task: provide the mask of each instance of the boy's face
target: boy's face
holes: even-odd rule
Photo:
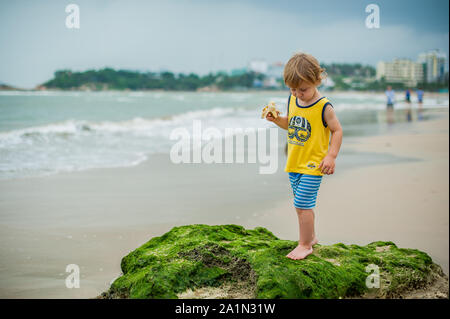
[[[296,88],[290,88],[291,94],[303,101],[307,101],[311,100],[314,96],[316,92],[316,86],[305,82],[305,83],[300,84],[300,86]]]

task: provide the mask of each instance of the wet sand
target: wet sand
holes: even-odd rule
[[[172,164],[168,154],[150,156],[149,160],[135,167],[87,170],[82,172],[62,173],[50,176],[0,181],[0,298],[86,298],[95,297],[108,288],[111,281],[120,274],[120,262],[121,258],[153,237],[162,235],[174,226],[197,223],[212,224],[238,224],[244,220],[256,217],[263,208],[275,207],[277,203],[269,195],[278,198],[286,193],[287,187],[280,160],[277,174],[270,175],[258,175],[259,164]],[[65,285],[66,267],[71,263],[80,267],[80,288],[67,289]],[[280,159],[284,157],[280,143]]]
[[[284,167],[283,144],[280,143],[278,170],[275,174],[263,175],[258,173],[258,164],[172,164],[168,155],[155,155],[136,167],[107,169],[94,169],[81,172],[63,173],[51,176],[0,181],[0,298],[86,298],[95,297],[108,288],[111,281],[120,274],[120,261],[122,257],[151,238],[163,234],[175,226],[195,223],[214,224],[239,224],[249,228],[265,226],[280,238],[298,240],[297,218],[292,207],[292,195]],[[320,190],[316,212],[316,230],[321,244],[330,244],[340,242],[364,245],[377,240],[391,240],[401,247],[424,250],[448,273],[448,111],[444,111],[437,120],[396,124],[380,136],[345,138],[335,175],[325,177]],[[66,267],[69,263],[80,266],[80,288],[67,289],[65,285]]]

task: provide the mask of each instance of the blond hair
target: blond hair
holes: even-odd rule
[[[319,63],[317,59],[310,54],[302,53],[295,53],[290,59],[287,63],[284,68],[284,81],[287,86],[293,88],[298,88],[301,84],[305,82],[316,86],[320,85],[322,80],[326,78],[325,69],[321,68]]]

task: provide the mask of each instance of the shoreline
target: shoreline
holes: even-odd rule
[[[161,89],[139,90],[126,89],[122,90],[111,89],[101,90],[85,90],[77,88],[78,89],[59,89],[55,88],[37,89],[36,88],[30,89],[13,88],[13,89],[0,89],[0,92],[76,92],[113,92],[120,93],[129,92],[152,93],[152,92],[159,93],[163,92],[174,93],[212,93],[210,94],[219,93],[264,93],[287,94],[289,93],[289,89],[256,89],[238,90],[234,89],[230,90],[214,90],[210,91],[206,90],[205,91],[199,90],[167,90]],[[384,94],[384,90],[355,90],[351,89],[347,90],[334,90],[322,89],[321,92],[334,93],[356,93],[371,94],[379,96],[380,94]],[[424,90],[428,97],[434,97],[445,94],[448,96],[449,92],[443,91],[430,91]],[[403,97],[401,100],[397,100],[397,103],[404,102],[403,95],[398,95]],[[398,94],[398,92],[404,92],[404,90],[394,90]],[[411,102],[415,102],[414,98]]]
[[[43,171],[42,169],[28,172],[27,174],[14,172],[12,176],[0,176],[0,181],[10,181],[19,179],[38,178],[43,178],[56,175],[64,174],[81,173],[94,170],[132,168],[143,165],[147,162],[152,160],[152,157],[168,157],[168,152],[160,151],[150,151],[140,154],[141,158],[126,162],[112,164],[102,165],[98,163],[93,167],[91,162],[89,166],[81,168],[63,168]],[[396,121],[395,126],[389,127],[385,121],[386,113],[382,110],[374,110],[370,116],[376,116],[377,123],[353,124],[344,125],[344,138],[351,143],[354,137],[361,136],[374,136],[387,133],[383,130],[393,130],[408,129],[411,123],[406,122],[404,118],[404,110],[400,107],[395,110],[395,115]],[[424,120],[429,121],[441,116],[443,112],[448,112],[448,108],[438,107],[424,109]],[[278,144],[285,144],[283,130],[279,130]],[[414,123],[418,120],[418,113],[417,109],[413,109],[411,115]],[[162,116],[156,119],[167,119],[178,115]],[[225,160],[222,155],[222,161],[219,165],[224,164]],[[278,160],[283,161],[286,159],[281,157]],[[343,110],[339,112],[349,112],[349,110]],[[0,133],[8,134],[8,130]],[[357,109],[356,113],[362,111]],[[18,131],[27,129],[21,128]],[[203,147],[206,142],[202,142]],[[43,124],[44,128],[47,125]]]

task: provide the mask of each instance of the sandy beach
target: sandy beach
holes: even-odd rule
[[[155,155],[145,162],[135,167],[90,170],[39,177],[0,181],[0,298],[88,298],[97,296],[108,288],[111,281],[120,274],[120,261],[122,257],[154,236],[160,236],[175,226],[196,223],[211,224],[239,224],[247,228],[266,227],[281,239],[298,240],[297,218],[292,205],[292,195],[284,167],[284,155],[280,150],[278,172],[270,175],[260,175],[256,164],[172,164],[167,154]],[[448,273],[448,233],[449,183],[448,175],[449,155],[448,110],[433,113],[435,119],[420,122],[398,123],[386,128],[382,135],[344,138],[335,174],[324,178],[319,194],[316,211],[316,231],[321,244],[343,243],[364,245],[377,240],[389,240],[404,248],[416,248],[426,252]],[[79,289],[69,289],[65,287],[66,267],[69,263],[80,266],[81,284]],[[280,130],[280,141],[285,135]]]

